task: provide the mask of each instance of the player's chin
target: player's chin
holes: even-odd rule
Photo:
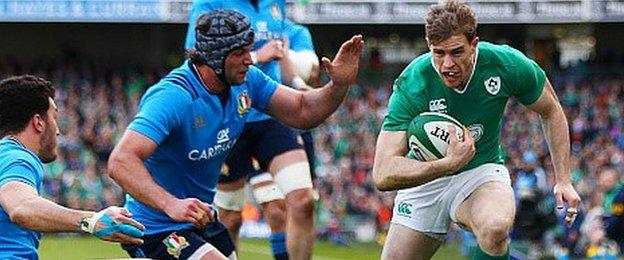
[[[454,80],[443,80],[444,84],[449,88],[453,89],[457,89],[460,88],[461,82],[462,81]]]
[[[247,71],[239,73],[230,81],[235,85],[239,85],[244,83],[246,79],[246,77]]]

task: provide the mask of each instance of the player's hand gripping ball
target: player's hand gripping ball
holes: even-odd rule
[[[407,157],[421,161],[430,161],[442,158],[446,156],[447,149],[450,143],[450,127],[454,127],[458,140],[463,142],[463,133],[462,124],[452,117],[443,113],[433,112],[425,112],[415,117],[411,122],[407,131],[407,138],[409,149]]]

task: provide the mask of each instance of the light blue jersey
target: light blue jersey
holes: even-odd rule
[[[209,92],[200,82],[197,74],[190,61],[186,61],[183,65],[171,72],[155,85],[149,88],[142,98],[137,115],[128,128],[141,134],[154,141],[159,148],[144,162],[155,182],[177,198],[197,198],[206,203],[212,203],[223,162],[240,135],[252,107],[262,111],[266,108],[278,84],[255,67],[249,67],[245,83],[232,87],[228,96]],[[154,209],[136,200],[128,195],[125,206],[132,212],[135,219],[146,226],[145,234],[150,234],[192,228],[192,224],[177,222],[171,219],[163,212]]]
[[[302,25],[293,23],[291,20],[287,19],[285,23],[285,33],[286,37],[288,37],[290,45],[290,49],[297,52],[306,51],[310,51],[315,52],[314,48],[311,34],[308,28]]]
[[[195,39],[195,32],[194,28],[198,18],[201,14],[220,9],[229,9],[238,11],[247,17],[252,24],[255,35],[254,44],[252,50],[255,51],[259,49],[270,40],[280,40],[285,37],[284,31],[285,23],[285,0],[258,0],[258,9],[248,0],[199,0],[193,2],[185,44],[185,49],[190,49],[194,47]],[[278,61],[272,61],[264,64],[256,64],[256,66],[272,79],[281,84],[281,75]],[[266,120],[271,117],[258,111],[252,110],[247,120],[248,122],[252,122]]]
[[[0,187],[10,181],[17,181],[22,182],[31,186],[39,192],[42,183],[44,171],[43,164],[37,156],[33,153],[14,140],[9,138],[0,139]],[[39,241],[41,237],[41,233],[28,230],[12,223],[6,211],[0,206],[0,259],[38,259],[37,249],[39,245]]]

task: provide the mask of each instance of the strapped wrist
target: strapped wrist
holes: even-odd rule
[[[299,89],[306,85],[305,81],[299,76],[295,76],[293,79],[291,84],[294,89]]]
[[[104,210],[102,210],[90,216],[85,216],[81,217],[80,223],[79,223],[81,231],[85,232],[86,233],[93,234],[95,231],[96,224],[105,213]]]

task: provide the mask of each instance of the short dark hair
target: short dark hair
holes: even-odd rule
[[[11,134],[16,134],[24,130],[32,117],[37,114],[47,118],[47,111],[50,107],[49,98],[54,98],[54,94],[55,90],[52,83],[40,77],[29,75],[23,75],[21,76],[14,76],[0,81],[0,136],[5,136]]]
[[[475,14],[466,3],[455,0],[448,0],[443,3],[431,6],[426,18],[425,30],[426,36],[430,44],[437,44],[455,35],[460,34],[464,35],[470,43],[476,37],[477,21]]]

